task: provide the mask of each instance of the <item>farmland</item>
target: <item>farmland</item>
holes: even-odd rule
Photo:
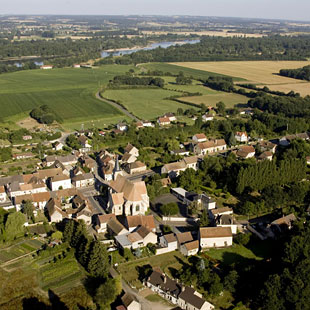
[[[188,108],[188,106],[175,102],[176,101],[165,99],[171,96],[178,96],[181,94],[178,92],[161,89],[151,89],[147,88],[145,89],[130,89],[112,90],[108,90],[103,93],[103,97],[117,101],[118,101],[123,105],[131,112],[138,117],[142,119],[152,119],[165,113],[166,112],[176,112],[178,108]]]
[[[280,69],[289,69],[300,68],[304,66],[309,65],[309,61],[226,61],[222,62],[194,62],[174,63],[174,65],[180,66],[180,70],[187,68],[205,71],[209,74],[212,72],[229,76],[238,77],[247,81],[246,83],[251,83],[262,86],[267,86],[272,90],[277,90],[287,92],[292,90],[299,93],[303,96],[310,95],[310,83],[308,82],[296,80],[278,75]]]
[[[83,69],[72,69],[34,70],[24,71],[6,74],[0,76],[0,104],[2,121],[10,120],[12,117],[16,120],[26,118],[31,109],[37,106],[46,105],[50,106],[63,120],[65,126],[73,126],[77,125],[81,122],[86,122],[92,120],[104,123],[114,123],[125,118],[120,111],[105,103],[95,99],[94,94],[101,86],[107,83],[114,75],[121,74],[129,70],[130,66],[119,66],[113,65],[91,70]]]

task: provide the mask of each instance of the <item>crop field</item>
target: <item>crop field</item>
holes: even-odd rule
[[[190,107],[188,106],[165,98],[173,96],[180,96],[179,92],[161,89],[139,88],[141,89],[132,89],[110,90],[105,91],[102,95],[105,98],[113,100],[118,101],[128,109],[132,113],[138,117],[142,119],[146,119],[150,120],[167,112],[176,112],[179,107],[186,109]]]
[[[192,68],[189,66],[182,66],[182,64],[182,63],[171,64],[167,63],[149,63],[147,64],[143,64],[139,65],[140,70],[144,70],[145,71],[149,70],[154,71],[154,70],[163,71],[164,73],[169,72],[176,75],[177,74],[182,70],[184,74],[188,76],[193,76],[194,79],[206,79],[210,76],[228,76],[234,78],[234,80],[239,81],[244,80],[240,78],[236,78],[233,76],[227,75],[215,72],[208,71],[203,69],[196,68]],[[181,69],[180,66],[181,66],[183,67]]]
[[[7,262],[11,260],[19,257],[39,249],[42,245],[44,243],[38,240],[24,240],[24,241],[15,245],[0,250],[0,264]]]
[[[199,96],[184,97],[178,98],[181,100],[190,103],[199,104],[203,104],[207,106],[210,106],[215,107],[217,103],[221,101],[224,102],[227,108],[233,108],[235,105],[240,104],[244,104],[248,102],[248,98],[244,96],[238,94],[221,92],[216,92],[218,93]]]
[[[104,85],[117,74],[123,74],[129,70],[131,66],[106,65],[95,69],[75,69],[71,68],[47,70],[30,70],[0,75],[0,101],[1,117],[2,121],[6,121],[13,117],[14,121],[27,117],[29,112],[36,106],[47,105],[51,107],[63,120],[65,126],[88,121],[102,121],[108,123],[124,119],[124,115],[118,110],[105,103],[95,99],[94,95],[97,90]]]
[[[252,83],[261,86],[267,86],[272,90],[277,90],[287,92],[292,90],[299,93],[303,96],[310,95],[310,82],[307,82],[277,75],[281,69],[293,69],[302,67],[310,64],[310,61],[225,61],[223,62],[193,62],[173,63],[173,65],[180,66],[180,70],[187,68],[205,71],[209,74],[212,72],[219,74],[238,77],[247,81],[244,83]]]

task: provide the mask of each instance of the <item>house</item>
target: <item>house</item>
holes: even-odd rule
[[[199,249],[199,241],[197,240],[193,240],[195,241],[188,242],[184,244],[182,244],[180,248],[180,252],[185,256],[189,256],[196,255],[198,253]]]
[[[233,213],[233,209],[228,207],[220,207],[222,208],[217,208],[209,210],[209,215],[212,220],[215,220],[218,216],[225,215],[232,215]]]
[[[143,245],[146,246],[149,244],[157,244],[157,235],[149,229],[143,226],[140,226],[136,231],[143,239]]]
[[[205,134],[201,133],[199,134],[195,134],[192,138],[192,140],[196,143],[206,142],[207,140],[207,136],[206,138]]]
[[[161,169],[161,174],[168,174],[168,175],[171,179],[175,178],[179,175],[181,171],[185,171],[187,168],[186,163],[183,161],[178,161],[180,162],[175,162],[167,164],[164,165]]]
[[[240,147],[236,153],[237,156],[241,158],[246,159],[251,158],[255,156],[255,150],[253,146],[249,146],[248,145]]]
[[[54,150],[59,151],[63,149],[64,146],[65,145],[60,142],[56,142],[54,145]]]
[[[202,227],[199,229],[200,247],[203,249],[207,248],[224,247],[231,246],[232,244],[232,231],[230,227]]]
[[[225,215],[220,215],[216,218],[215,223],[216,223],[216,227],[230,227],[232,232],[232,234],[237,234],[237,230],[238,226],[233,216],[234,215],[228,214],[223,214]]]
[[[116,218],[115,214],[106,214],[102,215],[96,215],[95,218],[95,227],[98,233],[105,233],[107,230],[107,225],[108,221],[112,218]]]
[[[143,215],[147,212],[149,205],[149,195],[148,197],[146,186],[144,181],[133,182],[127,179],[121,175],[118,175],[116,179],[110,182],[109,200],[108,207],[111,212],[116,214],[120,212],[119,208],[119,199],[123,198],[122,214],[127,215],[137,215],[141,214]],[[117,201],[115,202],[113,194],[119,194],[117,197]]]
[[[169,112],[163,115],[164,118],[168,118],[170,122],[173,122],[177,120],[177,119],[174,113]]]
[[[146,171],[146,165],[140,161],[135,161],[137,162],[130,163],[126,165],[125,169],[127,173],[132,174],[141,172]]]
[[[290,214],[282,217],[276,220],[271,223],[271,227],[274,231],[275,229],[279,232],[283,232],[283,231],[291,229],[292,227],[293,222],[297,220],[294,214],[292,213]]]
[[[128,129],[128,128],[127,124],[123,123],[118,123],[117,125],[117,129],[121,131],[122,132],[129,130]]]
[[[206,114],[208,113],[204,114],[202,117],[202,121],[204,122],[211,121],[215,118],[214,117],[212,114]]]
[[[49,167],[53,168],[57,168],[61,169],[61,173],[59,174],[63,174],[67,176],[70,176],[70,171],[72,167],[68,165],[66,166],[62,164],[59,160],[56,160],[53,164],[53,165]]]
[[[143,121],[142,124],[143,122],[143,127],[154,127],[154,124],[150,121]]]
[[[87,173],[83,174],[76,175],[72,178],[72,182],[74,186],[78,188],[81,187],[85,187],[94,185],[95,181],[94,176],[92,173]]]
[[[41,68],[40,69],[46,70],[49,69],[53,69],[53,66],[51,65],[43,65],[39,67]]]
[[[85,167],[91,171],[91,172],[95,172],[95,171],[97,167],[96,161],[92,158],[87,155],[86,155],[82,157],[81,156],[80,160],[82,164],[82,167],[85,168]]]
[[[72,187],[71,181],[70,177],[63,174],[60,174],[50,178],[48,184],[49,182],[49,186],[52,191],[56,191],[60,189],[67,189]]]
[[[82,66],[79,64],[75,64],[74,63],[73,68],[80,68]]]
[[[18,196],[14,197],[13,202],[16,208],[19,209],[20,209],[25,202],[28,201],[32,202],[32,203],[37,209],[44,210],[45,207],[48,201],[50,200],[51,196],[50,192],[44,192],[40,193],[30,194]]]
[[[275,153],[277,145],[269,141],[261,141],[259,144],[259,146],[262,152],[269,151],[273,154]]]
[[[81,146],[81,148],[79,150],[80,152],[85,153],[90,151],[91,150],[91,146],[88,141],[88,138],[84,135],[80,135],[77,139]]]
[[[146,279],[145,284],[148,288],[173,304],[176,305],[182,309],[193,310],[211,310],[215,307],[201,297],[203,296],[192,288],[184,285],[172,279],[171,279],[159,270],[153,270],[152,274]]]
[[[224,139],[220,139],[218,140],[210,140],[206,142],[202,142],[195,145],[194,148],[194,153],[196,153],[198,155],[204,155],[221,151],[224,151],[228,148]]]
[[[25,141],[30,140],[32,140],[32,136],[30,135],[25,135],[21,138]]]
[[[247,142],[248,140],[248,136],[246,132],[236,132],[235,137],[236,141],[239,142]]]
[[[143,226],[153,232],[156,232],[156,227],[153,215],[137,215],[133,216],[127,216],[125,220],[125,227],[131,232],[137,229],[138,227]]]
[[[266,151],[262,153],[258,156],[258,160],[268,160],[272,161],[273,155],[274,154],[270,151]]]
[[[194,239],[191,232],[184,232],[182,233],[177,233],[176,236],[177,241],[178,245],[179,250],[183,244],[194,241]]]
[[[214,306],[210,303],[206,301],[203,299],[201,294],[196,291],[191,287],[185,287],[180,294],[178,300],[178,305],[179,305],[181,309],[202,310],[210,310],[214,309]]]
[[[113,179],[114,165],[113,165],[109,163],[105,167],[104,165],[101,169],[103,177],[104,175],[104,180],[107,181],[112,181]]]
[[[135,157],[139,157],[139,150],[135,147],[129,143],[124,149],[124,153],[128,153],[135,156]]]
[[[43,160],[44,164],[48,167],[52,166],[56,160],[57,160],[65,166],[68,165],[74,165],[77,163],[78,159],[75,155],[68,155],[64,156],[50,155],[52,156],[48,156]]]
[[[169,118],[165,117],[160,117],[160,119],[159,117],[157,121],[159,125],[160,126],[166,126],[170,125],[171,122]]]
[[[124,153],[121,159],[122,163],[132,163],[136,161],[137,159],[138,158],[134,155],[129,153]]]
[[[172,233],[164,235],[159,238],[160,244],[163,247],[167,247],[170,251],[174,251],[178,249],[178,243],[176,238],[174,234],[175,233]]]
[[[126,293],[121,298],[122,302],[125,307],[125,309],[130,310],[141,310],[141,305],[138,301],[132,294]]]
[[[109,221],[107,223],[107,230],[109,233],[110,234],[114,236],[120,236],[118,235],[128,234],[128,230],[115,218],[117,217],[111,217]]]
[[[190,168],[195,170],[195,172],[198,168],[198,163],[199,159],[198,156],[191,156],[189,157],[185,157],[183,160],[185,164],[187,169],[189,169]]]
[[[72,217],[78,220],[83,220],[87,226],[91,225],[92,221],[92,212],[85,207],[81,210],[75,213]]]
[[[7,199],[7,195],[5,189],[5,187],[4,186],[0,186],[0,203],[2,203],[6,201]]]
[[[52,222],[61,222],[64,218],[68,218],[68,214],[62,210],[61,203],[59,200],[53,198],[49,200],[46,206],[46,209],[49,221]]]

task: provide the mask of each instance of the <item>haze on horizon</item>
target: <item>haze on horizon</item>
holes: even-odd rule
[[[39,15],[49,14],[58,15],[183,15],[206,16],[236,17],[253,18],[278,19],[306,21],[310,21],[309,15],[310,9],[310,0],[238,0],[219,0],[215,1],[205,0],[159,0],[155,1],[147,0],[116,0],[112,1],[102,0],[55,0],[51,1],[45,0],[3,0],[0,14],[21,15],[30,15],[34,14]]]

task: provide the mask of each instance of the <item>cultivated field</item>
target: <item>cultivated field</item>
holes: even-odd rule
[[[144,64],[138,65],[138,68],[142,71],[152,70],[151,71],[157,70],[165,72],[163,73],[169,72],[175,75],[182,71],[185,75],[190,76],[191,76],[195,79],[206,79],[210,76],[225,76],[225,74],[221,74],[214,72],[208,72],[207,70],[196,68],[191,68],[188,66],[183,66],[183,68],[179,68],[182,63],[171,64],[165,63],[146,63],[148,64]],[[243,79],[228,75],[234,79],[234,80],[239,81],[243,80]]]
[[[132,89],[110,90],[105,91],[102,95],[105,98],[113,100],[118,101],[127,108],[127,110],[142,119],[153,119],[167,112],[176,112],[179,107],[184,109],[191,108],[188,106],[165,98],[173,96],[180,96],[179,92],[161,89],[141,88],[143,89]]]
[[[121,112],[110,105],[96,99],[94,95],[97,90],[104,85],[117,74],[123,74],[129,70],[131,66],[106,65],[96,69],[74,69],[68,68],[64,69],[42,70],[30,70],[0,75],[0,101],[1,117],[2,121],[8,121],[13,117],[14,121],[23,120],[34,107],[44,105],[48,105],[63,119],[65,127],[80,127],[81,122],[92,121],[102,123],[114,123],[125,118]]]
[[[273,90],[278,90],[288,92],[292,90],[299,93],[303,96],[310,95],[310,82],[306,82],[277,75],[280,69],[290,69],[299,68],[310,64],[310,61],[227,61],[223,62],[193,62],[173,63],[173,65],[179,65],[182,71],[185,68],[200,70],[204,70],[210,74],[210,72],[237,77],[247,80],[245,83],[252,83],[261,86],[267,86]]]
[[[181,100],[190,103],[199,104],[203,104],[207,106],[210,106],[215,107],[217,103],[221,101],[224,102],[227,108],[233,108],[235,105],[240,104],[244,104],[248,102],[248,98],[244,96],[232,93],[218,92],[215,94],[211,94],[200,96],[183,97],[179,98]]]

